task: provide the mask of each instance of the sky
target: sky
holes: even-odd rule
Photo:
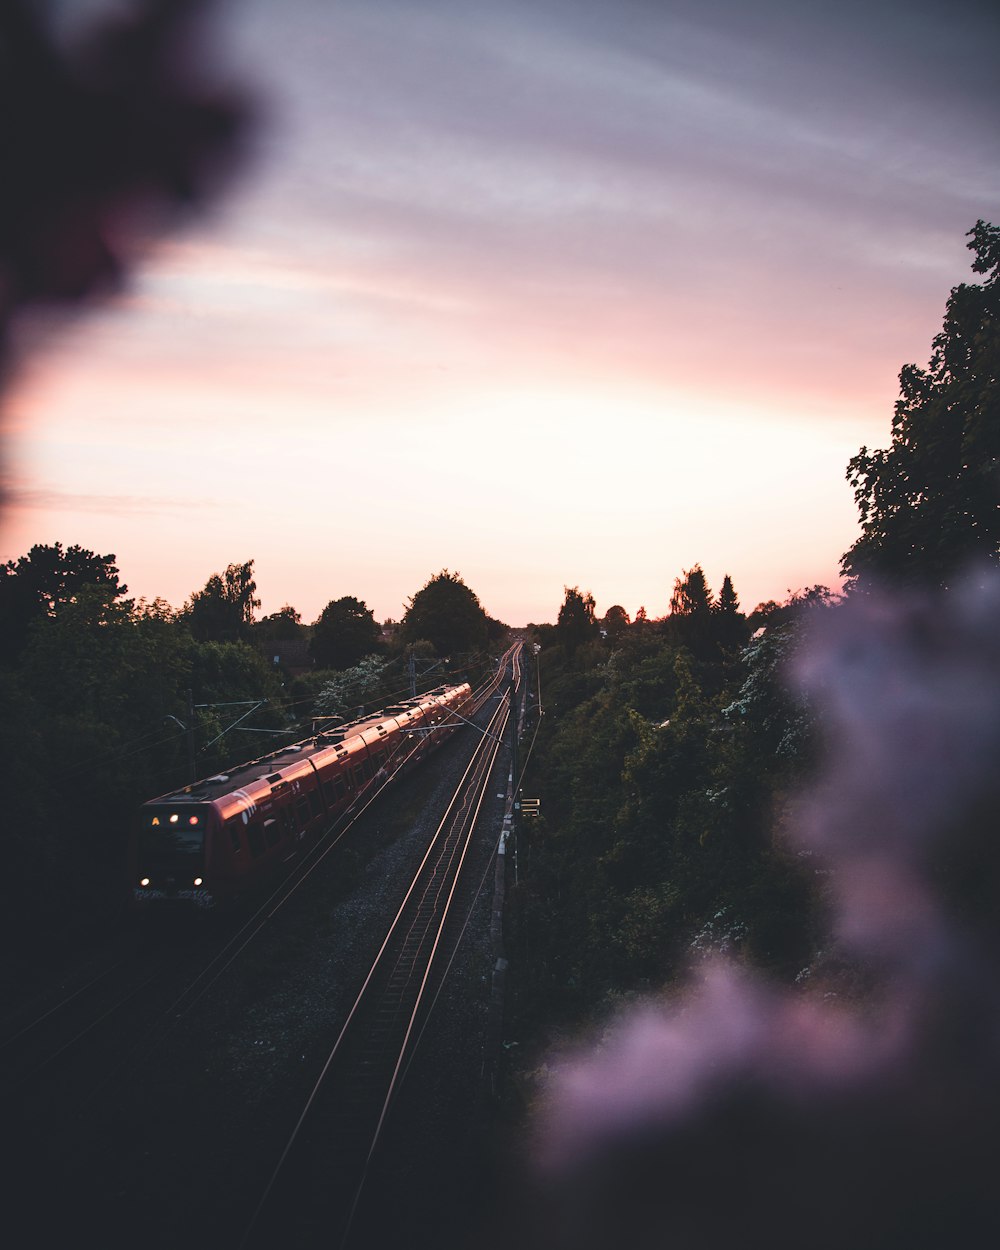
[[[443,567],[462,575],[490,614],[513,625],[555,619],[567,585],[593,592],[600,615],[612,604],[664,615],[675,579],[698,562],[716,592],[728,572],[744,609],[818,583],[839,586],[839,560],[859,531],[845,465],[861,446],[887,446],[901,365],[927,362],[951,286],[973,279],[965,235],[977,219],[1000,221],[1000,13],[973,2],[707,0],[228,0],[213,22],[214,74],[251,90],[258,119],[243,169],[212,207],[150,249],[121,293],[73,320],[35,319],[47,333],[2,400],[6,506],[0,518],[0,560],[56,540],[114,554],[131,594],[181,604],[215,572],[253,558],[263,615],[291,603],[309,623],[330,599],[356,595],[382,620],[402,616],[408,599]],[[54,6],[69,30],[114,0],[62,0]]]

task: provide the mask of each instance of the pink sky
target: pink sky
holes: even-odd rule
[[[715,589],[730,572],[744,607],[817,582],[836,584],[839,558],[858,532],[845,465],[861,444],[886,445],[901,364],[926,361],[952,284],[971,278],[964,235],[978,217],[996,220],[1000,195],[997,95],[988,66],[999,25],[988,9],[962,3],[896,6],[756,6],[753,23],[735,3],[590,2],[373,4],[232,2],[218,33],[224,61],[258,92],[265,118],[252,165],[216,209],[148,255],[122,296],[51,334],[5,398],[5,461],[10,490],[0,538],[0,559],[55,540],[115,553],[132,593],[180,604],[215,571],[253,557],[265,614],[289,602],[312,621],[330,598],[356,594],[381,618],[401,616],[406,599],[443,566],[460,572],[491,613],[514,624],[555,618],[566,584],[592,590],[601,613],[612,603],[664,613],[675,577],[698,561]]]

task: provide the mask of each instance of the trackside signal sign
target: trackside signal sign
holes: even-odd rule
[[[539,814],[540,802],[540,798],[524,798],[520,800],[520,811],[523,816],[537,817]]]

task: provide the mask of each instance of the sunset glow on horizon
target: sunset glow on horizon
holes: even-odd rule
[[[181,605],[212,573],[253,558],[263,615],[290,603],[311,623],[330,599],[353,594],[386,620],[442,567],[460,572],[490,614],[514,625],[555,619],[566,585],[592,591],[600,614],[613,604],[665,614],[675,578],[699,562],[715,591],[729,573],[744,609],[816,583],[837,586],[839,558],[857,536],[857,514],[844,471],[860,445],[887,446],[900,367],[927,362],[951,286],[972,280],[965,231],[1000,214],[1000,126],[990,62],[1000,22],[985,5],[754,6],[754,21],[734,3],[585,2],[380,4],[233,1],[217,20],[219,58],[261,98],[255,156],[215,209],[150,251],[120,295],[43,335],[3,399],[7,497],[0,530],[0,560],[56,540],[114,554],[131,594]]]

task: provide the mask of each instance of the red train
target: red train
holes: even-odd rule
[[[130,844],[132,905],[139,910],[164,901],[177,901],[208,908],[247,896],[288,866],[329,829],[334,820],[397,768],[422,758],[461,723],[460,713],[472,696],[469,683],[441,688],[388,708],[374,716],[324,733],[143,804]]]

